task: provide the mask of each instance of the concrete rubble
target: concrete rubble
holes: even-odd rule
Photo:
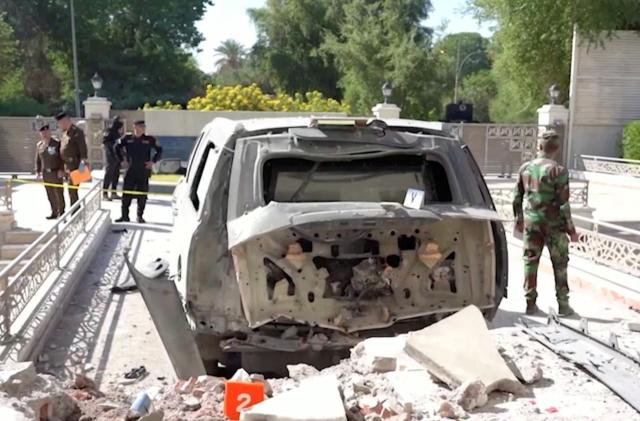
[[[479,379],[486,386],[487,392],[498,390],[514,393],[522,392],[522,387],[499,353],[488,331],[484,317],[478,308],[474,306],[469,306],[457,313],[419,331],[410,333],[406,341],[405,351],[425,366],[429,372],[452,388],[456,388],[466,381]]]
[[[395,337],[366,339],[352,349],[350,357],[333,366],[320,370],[305,364],[288,365],[289,377],[268,379],[260,374],[237,370],[232,378],[237,381],[262,383],[265,388],[265,400],[242,412],[240,419],[250,421],[401,421],[435,419],[488,419],[497,420],[526,419],[545,420],[552,409],[567,419],[593,419],[585,416],[566,416],[558,391],[545,398],[544,388],[556,381],[568,393],[573,384],[580,388],[575,393],[589,397],[582,405],[587,406],[599,400],[593,398],[605,388],[589,379],[578,382],[579,371],[559,359],[550,370],[551,358],[540,356],[543,348],[534,343],[528,343],[513,329],[488,333],[484,322],[478,324],[476,309],[470,308],[421,331]],[[51,420],[89,421],[223,421],[223,405],[226,379],[207,375],[176,381],[170,384],[121,387],[104,393],[98,390],[95,380],[85,374],[78,374],[64,386],[51,376],[36,373],[31,363],[18,363],[0,370],[0,420],[33,420],[43,404],[47,403]],[[151,403],[140,413],[135,413],[130,409],[139,392],[146,392]],[[567,379],[557,377],[550,383],[543,378],[543,371],[564,374]],[[454,329],[465,329],[467,339],[461,339]],[[452,359],[442,355],[448,345]],[[586,408],[584,413],[588,414],[593,408]],[[501,347],[493,344],[495,338]],[[509,387],[503,387],[507,379]]]

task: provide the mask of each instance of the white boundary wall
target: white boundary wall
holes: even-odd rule
[[[594,155],[610,157],[619,157],[618,144],[622,129],[627,122],[640,118],[640,35],[634,31],[615,31],[612,39],[605,41],[603,46],[591,45],[576,33],[574,35],[572,66],[570,108],[569,161],[580,155]]]

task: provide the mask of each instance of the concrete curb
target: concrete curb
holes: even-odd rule
[[[585,259],[570,254],[570,260],[568,269],[569,275],[569,285],[570,289],[577,289],[590,292],[610,301],[618,302],[636,310],[640,310],[640,281],[631,275],[601,265],[597,265]],[[545,249],[545,252],[540,261],[539,271],[549,275],[553,275],[553,269],[551,261]],[[522,250],[522,242],[512,237],[508,239],[509,245]]]
[[[47,338],[56,326],[88,267],[102,244],[111,224],[110,213],[104,210],[99,210],[89,225],[90,229],[73,252],[73,256],[68,264],[73,266],[70,270],[63,270],[58,273],[51,289],[44,300],[38,304],[38,308],[33,314],[26,326],[21,329],[21,341],[15,343],[10,351],[4,355],[6,359],[20,361],[35,360],[42,350]]]

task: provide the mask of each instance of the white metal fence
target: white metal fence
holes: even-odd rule
[[[54,226],[44,233],[7,266],[0,273],[0,337],[5,342],[10,340],[11,326],[26,308],[50,275],[56,270],[61,268],[61,261],[66,252],[81,233],[85,232],[88,224],[91,219],[101,207],[101,192],[100,183],[96,183],[92,188],[57,221]],[[18,270],[21,264],[26,261],[25,266]],[[10,275],[16,273],[15,277]]]
[[[573,219],[577,226],[579,241],[575,243],[570,243],[570,254],[587,259],[596,263],[640,278],[640,231],[628,228],[623,226],[574,215]],[[497,210],[503,219],[506,230],[513,232],[514,220],[512,208],[512,197],[505,189],[491,189],[492,196]],[[572,201],[573,206],[582,201],[582,192],[572,192],[572,197],[579,202]]]
[[[629,160],[597,156],[587,155],[581,155],[581,158],[586,171],[598,172],[611,174],[640,177],[640,160]]]

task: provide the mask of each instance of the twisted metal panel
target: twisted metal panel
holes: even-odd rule
[[[585,168],[587,171],[629,176],[640,177],[640,161],[622,160],[602,157],[588,156],[582,156],[582,160]]]

